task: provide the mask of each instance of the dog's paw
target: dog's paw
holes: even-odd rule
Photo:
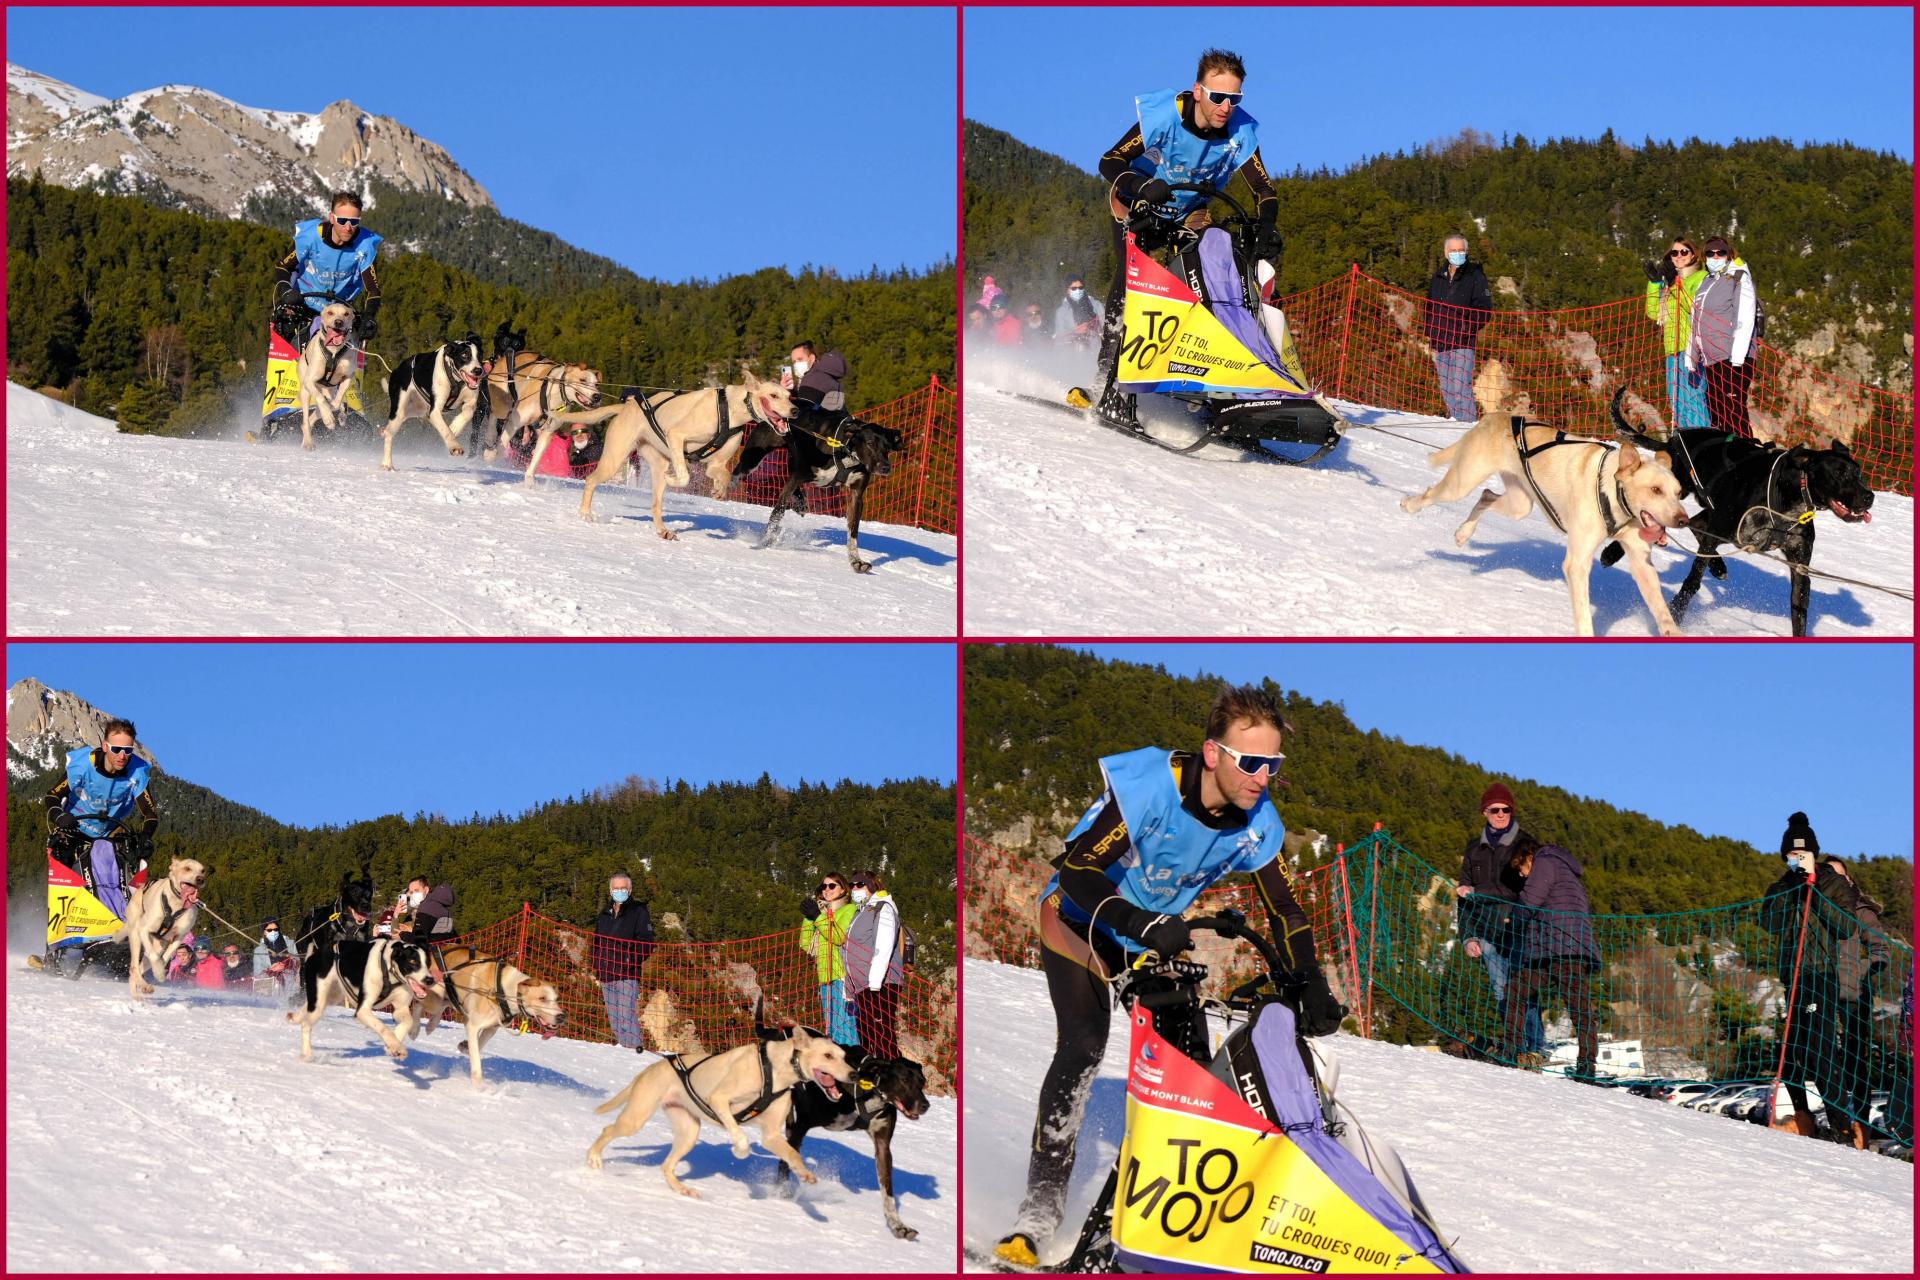
[[[796,1171],[796,1177],[801,1181],[807,1184],[812,1185],[817,1184],[818,1178],[810,1169],[803,1169]]]
[[[482,448],[481,455],[484,461],[491,462],[497,458],[499,451],[494,448]]]
[[[1708,562],[1708,572],[1717,580],[1727,580],[1728,572],[1724,557],[1716,556]]]
[[[700,1193],[695,1189],[682,1185],[677,1185],[673,1188],[677,1193],[691,1199],[701,1199]]]
[[[311,452],[315,450],[315,445],[310,439],[304,440],[301,447],[303,451]]]
[[[396,469],[393,464],[389,462],[383,462],[381,465],[381,470],[387,472],[392,472]]]
[[[891,1227],[892,1233],[898,1238],[906,1240],[915,1240],[918,1236],[917,1230],[909,1227],[902,1223],[893,1223]]]
[[[586,1158],[587,1165],[590,1169],[599,1170],[602,1168],[602,1157],[598,1151],[589,1151]]]
[[[747,1140],[743,1139],[733,1143],[731,1149],[736,1158],[745,1159],[750,1155],[750,1144]]]
[[[449,454],[456,457],[465,456],[466,451],[462,446],[454,445],[449,447]]]
[[[1469,542],[1474,531],[1472,528],[1463,528],[1456,530],[1453,536],[1456,546],[1465,547]]]
[[[403,1060],[408,1056],[408,1052],[404,1044],[396,1042],[388,1048],[388,1055],[397,1061]]]
[[[1683,634],[1679,626],[1673,623],[1668,622],[1659,624],[1659,632],[1664,637],[1677,637]]]
[[[866,574],[872,572],[872,564],[869,562],[856,560],[851,562],[853,571],[859,574]]]
[[[660,539],[670,541],[677,540],[677,535],[672,529],[662,527],[658,532]]]

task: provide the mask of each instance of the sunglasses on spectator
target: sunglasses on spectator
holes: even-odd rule
[[[1283,754],[1263,755],[1239,752],[1213,739],[1215,745],[1232,759],[1236,767],[1242,772],[1250,776],[1255,776],[1262,772],[1270,774],[1277,773],[1280,764],[1285,758]]]
[[[130,753],[135,749],[131,746],[125,746],[107,745],[105,750],[116,755],[126,755]]]
[[[345,227],[353,227],[360,225],[361,219],[357,217],[350,218],[336,215],[333,220],[338,225]]]
[[[841,889],[843,887],[835,882],[824,882],[817,886],[817,892],[824,892]]]
[[[1708,251],[1705,256],[1709,259],[1714,259],[1719,258],[1723,259],[1729,257],[1728,253],[1724,251]]]
[[[1490,815],[1502,815],[1509,814],[1513,811],[1510,807],[1502,805],[1494,805],[1487,808],[1484,812]]]
[[[1210,90],[1202,90],[1204,96],[1212,103],[1216,105],[1226,104],[1237,105],[1242,101],[1245,96],[1243,92],[1230,92]]]
[[[870,889],[873,887],[871,882],[863,879],[856,879],[849,882],[853,888],[861,888]]]
[[[1688,257],[1692,256],[1691,251],[1684,249],[1671,249],[1667,256],[1670,258]]]

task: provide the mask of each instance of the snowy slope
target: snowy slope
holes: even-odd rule
[[[1340,1060],[1340,1095],[1369,1130],[1395,1144],[1456,1255],[1477,1272],[1910,1272],[1913,1259],[1913,1168],[1906,1163],[1635,1097],[1340,1034],[1320,1042]],[[1054,1044],[1054,1024],[1042,973],[969,959],[964,968],[964,1235],[970,1249],[987,1249],[1011,1227],[1024,1186],[1027,1144],[1037,1092]],[[1119,1147],[1128,1036],[1118,1014],[1080,1135],[1067,1224],[1042,1260],[1064,1258]]]
[[[430,429],[416,423],[399,438],[395,473],[381,473],[375,445],[345,443],[304,454],[295,446],[121,435],[110,424],[9,382],[7,389],[8,626],[10,635],[952,635],[958,574],[955,537],[901,526],[863,524],[860,546],[875,571],[857,576],[846,565],[844,521],[824,515],[786,522],[779,547],[758,550],[766,508],[668,493],[667,520],[680,540],[666,543],[653,534],[647,489],[605,488],[595,496],[595,524],[578,518],[579,485],[543,479],[526,488],[515,477],[445,453]]]
[[[213,993],[169,988],[135,1008],[121,983],[34,976],[18,952],[7,957],[7,1267],[9,1271],[203,1272],[434,1271],[797,1271],[856,1257],[862,1272],[950,1271],[956,1234],[955,1103],[938,1098],[920,1122],[900,1121],[893,1148],[900,1214],[921,1238],[897,1241],[883,1223],[871,1144],[863,1134],[810,1134],[801,1150],[820,1181],[788,1201],[774,1191],[775,1159],[758,1147],[737,1161],[714,1129],[683,1163],[683,1177],[703,1195],[695,1202],[670,1192],[658,1172],[671,1132],[659,1115],[631,1139],[612,1145],[603,1171],[588,1170],[584,1153],[609,1118],[591,1112],[651,1060],[607,1046],[502,1034],[489,1045],[484,1089],[472,1089],[456,1027],[441,1028],[398,1064],[343,1010],[331,1011],[315,1030],[315,1062],[297,1060],[297,1035],[278,1010]]]
[[[1307,469],[1264,463],[1226,446],[1211,446],[1188,458],[1169,454],[1066,414],[999,394],[1001,389],[1058,399],[1066,386],[1092,380],[1091,362],[1015,363],[975,347],[967,352],[965,453],[967,557],[965,624],[969,635],[1571,635],[1572,612],[1561,569],[1565,545],[1538,511],[1522,524],[1489,514],[1465,549],[1451,539],[1471,502],[1406,515],[1397,504],[1438,478],[1425,456],[1458,436],[1429,418],[1342,405],[1350,420],[1379,426],[1411,440],[1358,429],[1327,459]],[[1880,493],[1867,526],[1821,519],[1813,569],[1912,591],[1913,500]],[[1785,565],[1743,558],[1731,564],[1728,582],[1707,581],[1682,625],[1688,635],[1790,636]],[[1816,578],[1809,627],[1814,636],[1913,634],[1912,601]],[[1634,637],[1658,634],[1625,568],[1596,568],[1590,582],[1597,634]],[[1163,398],[1150,398],[1141,413],[1164,439],[1190,440],[1182,409]],[[1654,562],[1670,599],[1691,561],[1675,550],[1654,549]]]

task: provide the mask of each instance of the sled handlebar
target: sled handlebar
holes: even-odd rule
[[[1235,911],[1224,911],[1213,915],[1191,918],[1186,921],[1190,930],[1211,932],[1217,935],[1247,942],[1259,953],[1268,971],[1267,977],[1254,979],[1255,986],[1270,980],[1278,987],[1287,971],[1272,943],[1249,926],[1244,916]],[[1205,978],[1207,970],[1204,965],[1163,956],[1149,949],[1134,966],[1141,970],[1157,969],[1166,971],[1163,976],[1197,983]]]

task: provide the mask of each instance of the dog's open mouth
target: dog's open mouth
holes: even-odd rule
[[[1845,504],[1836,499],[1830,499],[1829,506],[1834,514],[1842,520],[1848,522],[1871,522],[1873,513],[1869,510],[1854,511]]]
[[[419,980],[412,978],[406,978],[406,984],[416,999],[425,999],[428,993],[425,985]]]
[[[1638,533],[1643,540],[1654,545],[1667,545],[1668,540],[1665,526],[1648,512],[1640,510],[1637,514],[1639,526]]]
[[[328,329],[323,331],[323,339],[324,345],[330,348],[336,348],[345,344],[348,335],[346,331],[341,329]]]
[[[576,405],[585,408],[593,407],[598,398],[598,394],[589,388],[579,387],[571,389],[571,398]]]
[[[837,1080],[830,1074],[820,1069],[815,1069],[812,1073],[814,1081],[826,1094],[828,1098],[836,1100],[840,1099],[841,1093]]]
[[[775,429],[776,433],[783,435],[787,433],[789,425],[787,420],[773,411],[769,401],[765,396],[759,397],[763,418]]]
[[[181,886],[181,897],[184,905],[191,905],[197,902],[201,885],[197,883],[189,881]]]
[[[472,388],[477,387],[481,376],[475,371],[462,370],[461,375],[467,387]]]

